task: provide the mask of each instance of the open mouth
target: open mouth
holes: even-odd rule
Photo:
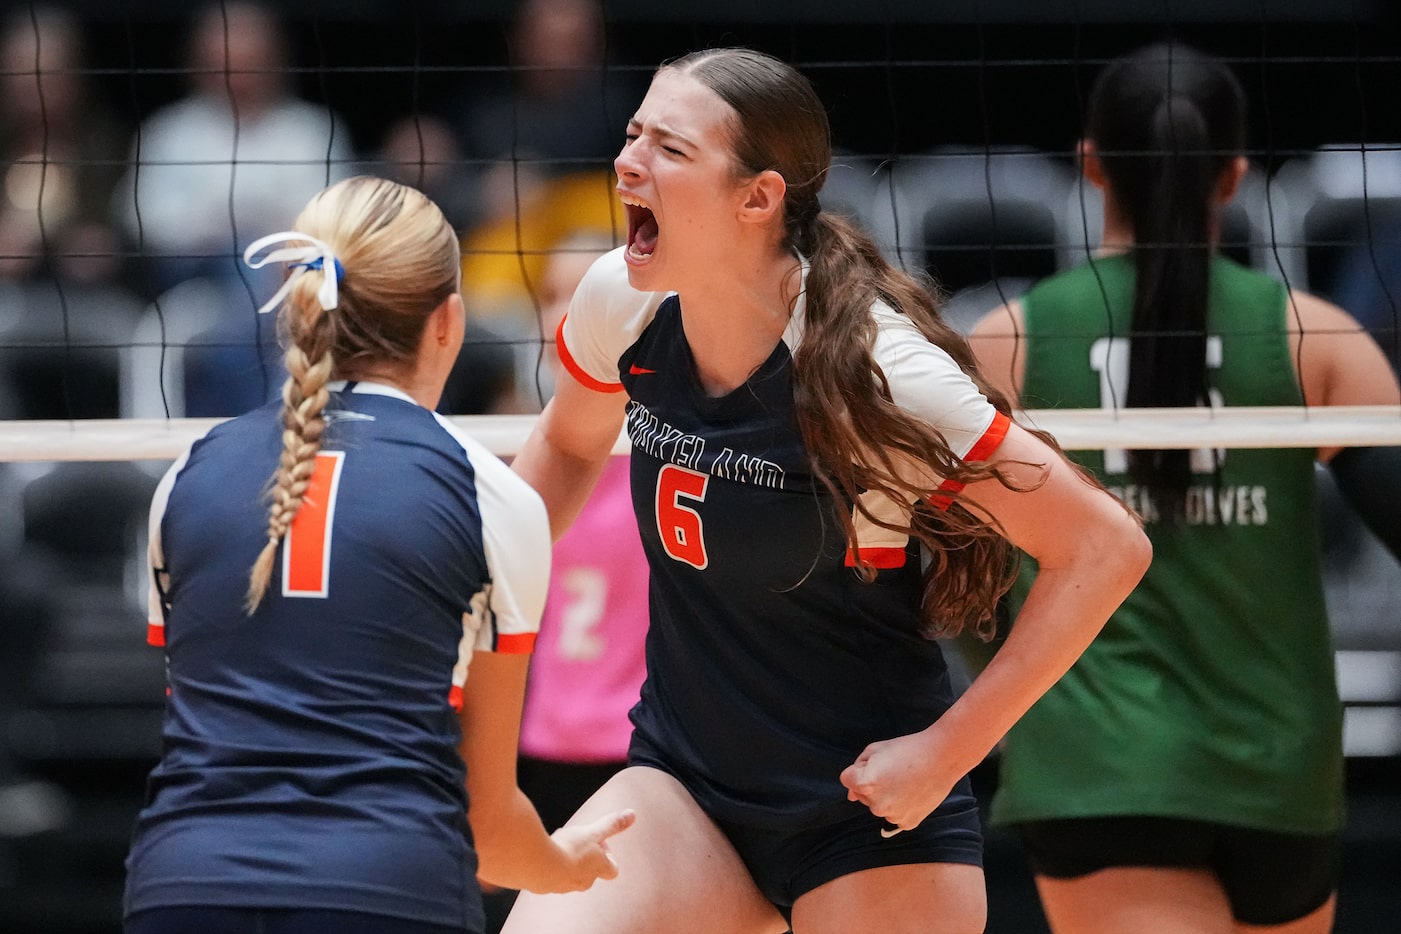
[[[655,250],[659,237],[659,226],[653,212],[647,204],[633,195],[620,193],[620,199],[624,205],[628,222],[627,252],[635,259],[648,259]]]

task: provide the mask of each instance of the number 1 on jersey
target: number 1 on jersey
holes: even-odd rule
[[[313,471],[300,507],[289,528],[283,546],[283,597],[328,597],[331,541],[336,500],[345,453],[341,451],[318,452]]]
[[[1101,408],[1110,409],[1124,407],[1129,377],[1130,340],[1125,337],[1104,337],[1095,341],[1090,350],[1090,366],[1098,375],[1100,386]],[[1193,449],[1189,454],[1192,473],[1211,474],[1226,457],[1226,449],[1208,449]],[[1110,448],[1103,451],[1105,472],[1111,474],[1123,474],[1128,472],[1127,450]],[[1206,342],[1206,364],[1209,370],[1220,370],[1223,358],[1223,342],[1219,336],[1208,335]],[[1219,390],[1212,386],[1208,391],[1211,407],[1220,408],[1225,404]]]

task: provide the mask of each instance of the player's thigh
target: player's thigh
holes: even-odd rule
[[[1056,934],[1122,934],[1133,930],[1158,934],[1234,934],[1235,929],[1229,902],[1219,881],[1211,871],[1197,868],[1113,867],[1072,878],[1036,877],[1037,889],[1051,929]]]
[[[630,767],[615,775],[580,809],[571,822],[590,820],[625,807],[637,813],[635,825],[608,840],[620,872],[615,879],[596,882],[588,891],[554,895],[520,894],[501,934],[671,934],[782,934],[786,926],[778,912],[758,891],[732,846],[674,777],[653,768]]]
[[[840,876],[802,895],[795,903],[792,915],[793,934],[847,934],[854,931],[875,931],[890,934],[982,934],[987,922],[987,902],[983,870],[979,866],[962,863],[922,863],[876,867]]]

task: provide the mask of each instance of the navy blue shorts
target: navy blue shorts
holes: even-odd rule
[[[177,906],[139,911],[125,920],[124,934],[324,934],[329,931],[338,934],[464,934],[464,929],[367,913],[318,909],[274,909],[186,906]]]
[[[1040,820],[1015,825],[1036,874],[1066,880],[1111,867],[1202,868],[1212,871],[1222,884],[1237,922],[1255,925],[1280,925],[1303,918],[1324,905],[1339,885],[1340,836],[1284,834],[1196,820],[1143,816]]]
[[[715,821],[735,847],[763,895],[789,919],[792,907],[800,896],[834,879],[867,869],[887,866],[934,863],[963,863],[982,866],[983,840],[977,807],[950,812],[941,807],[914,829],[886,837],[880,831],[891,826],[858,803],[850,803],[850,813],[822,824],[787,828],[759,827],[726,820]]]
[[[705,787],[687,780],[634,733],[629,764],[652,767],[676,777],[732,843],[762,894],[788,918],[798,897],[834,879],[863,870],[887,866],[934,863],[959,863],[983,866],[983,839],[978,809],[967,778],[959,782],[942,805],[916,828],[887,838],[880,833],[891,826],[860,803],[840,800],[820,819],[805,817],[777,823],[769,818],[760,823],[717,817],[717,808],[709,806]]]

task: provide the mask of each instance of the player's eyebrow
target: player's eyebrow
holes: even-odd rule
[[[699,148],[695,142],[686,136],[662,124],[654,124],[651,128],[652,134],[660,139],[677,141],[693,149]],[[633,131],[639,131],[643,129],[643,123],[638,118],[634,117],[628,121],[628,130]]]

